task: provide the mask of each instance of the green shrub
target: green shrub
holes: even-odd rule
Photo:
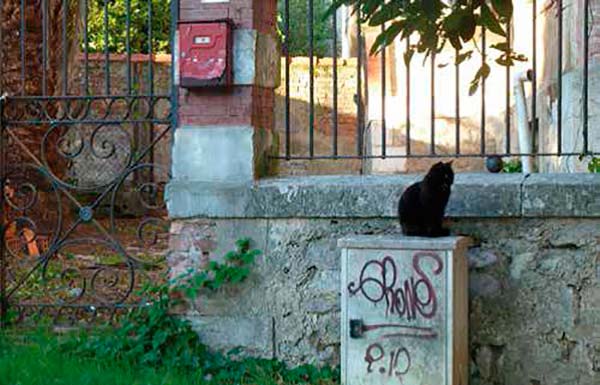
[[[308,0],[289,0],[289,24],[290,36],[288,49],[291,56],[308,56],[309,52],[308,15]],[[327,10],[331,3],[331,0],[314,0],[313,5],[313,21],[314,55],[318,57],[330,56],[332,53],[331,45],[333,38],[333,26],[331,17],[325,18]],[[285,1],[278,1],[278,27],[283,44],[285,40],[283,35],[285,30]]]

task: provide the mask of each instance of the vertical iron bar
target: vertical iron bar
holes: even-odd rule
[[[460,147],[460,129],[461,125],[460,116],[460,63],[458,62],[459,56],[459,50],[456,50],[455,69],[455,151],[458,156],[461,150]]]
[[[5,215],[4,210],[5,204],[4,197],[4,193],[0,193],[0,217],[2,221],[0,224],[0,328],[6,326],[7,320],[7,287],[6,276],[7,272],[6,263],[5,240],[5,226],[4,219]],[[5,156],[6,152],[5,145],[5,128],[3,120],[4,100],[0,100],[0,191],[5,192],[5,179],[6,175],[5,162],[6,161]]]
[[[506,150],[506,154],[511,154],[511,122],[510,99],[511,75],[511,71],[510,66],[506,66],[505,92],[505,110]],[[507,45],[510,50],[511,46],[511,20],[508,20],[506,26],[507,41]]]
[[[62,71],[63,75],[62,94],[67,96],[68,92],[68,50],[67,27],[67,20],[69,16],[67,0],[63,0],[62,5],[62,11],[63,13],[62,22]]]
[[[291,157],[291,148],[290,105],[290,58],[289,47],[290,31],[289,27],[290,19],[289,0],[285,0],[285,13],[284,17],[285,39],[285,91],[285,155],[288,161]]]
[[[84,0],[83,34],[84,44],[84,89],[85,95],[89,95],[89,45],[88,26],[89,22],[88,17],[88,7],[89,5],[88,0]]]
[[[153,20],[153,7],[152,0],[148,0],[148,21],[147,19],[148,27],[148,72],[149,90],[150,100],[151,116],[154,116],[155,111],[154,94],[155,87],[154,86],[154,71],[153,36],[152,22]],[[154,125],[151,121],[148,125],[149,133],[149,142],[153,144],[154,138]],[[152,165],[154,162],[154,151],[152,150],[149,154],[149,161]],[[153,170],[150,173],[150,181],[153,177]]]
[[[46,96],[48,91],[47,88],[47,70],[48,52],[47,48],[48,42],[48,7],[47,0],[43,0],[42,3],[42,95]]]
[[[178,120],[178,92],[179,88],[175,81],[175,69],[178,62],[177,56],[179,53],[177,49],[177,44],[176,40],[177,36],[177,25],[179,18],[179,0],[172,0],[170,6],[171,15],[170,30],[170,38],[171,64],[170,74],[171,82],[171,110],[170,114],[171,118],[172,129],[177,128]],[[171,135],[171,147],[173,144],[174,135]]]
[[[537,0],[533,0],[533,15],[532,19],[533,35],[533,48],[532,63],[533,67],[532,72],[532,101],[531,99],[532,107],[532,121],[531,125],[532,137],[536,136],[537,130]],[[533,147],[531,151],[533,154]]]
[[[108,29],[109,25],[108,8],[108,0],[104,0],[104,28],[103,26],[104,32],[104,43],[105,65],[105,92],[106,96],[111,94],[110,74],[110,64],[109,41],[109,33]]]
[[[411,71],[410,60],[406,59],[410,51],[410,36],[406,36],[406,52],[405,56],[406,76],[405,80],[406,86],[406,154],[411,156],[411,118],[410,114],[411,98]]]
[[[313,5],[313,0],[308,0],[307,6],[308,24],[307,22],[309,45],[308,50],[310,63],[309,61],[309,154],[310,158],[314,157],[314,86],[314,46]]]
[[[381,155],[384,160],[386,157],[386,135],[387,131],[386,126],[386,48],[384,42],[384,46],[381,53],[381,113],[382,117],[381,126],[381,137],[382,153]],[[385,33],[386,28],[384,23],[381,27],[381,32]]]
[[[153,34],[152,27],[153,11],[152,0],[148,0],[148,34],[148,67],[149,75],[148,73],[149,87],[149,92],[150,96],[154,96],[154,79],[153,56]]]
[[[125,19],[126,25],[126,58],[127,56],[126,63],[127,91],[128,95],[131,95],[132,91],[131,61],[131,0],[126,0],[126,21]]]
[[[357,153],[361,158],[363,155],[363,125],[364,113],[362,105],[362,54],[363,56],[362,47],[362,31],[361,20],[362,16],[360,0],[357,5],[357,55],[357,95],[356,99],[357,105]]]
[[[338,85],[338,76],[337,61],[338,55],[337,48],[338,44],[337,29],[337,14],[335,11],[333,14],[333,83],[333,104],[332,119],[333,141],[332,145],[333,149],[333,156],[337,158],[338,152]]]
[[[433,156],[436,152],[435,147],[435,53],[432,52],[430,61],[431,65],[430,84],[430,91],[431,101],[430,99],[431,107],[430,105],[431,111],[430,121],[431,129],[430,148],[430,152]]]
[[[19,34],[20,44],[20,49],[21,71],[21,95],[25,95],[26,89],[25,91],[26,84],[25,79],[26,73],[25,62],[26,64],[25,57],[25,16],[24,18],[25,10],[25,0],[20,0],[20,30]]]
[[[558,54],[557,77],[557,150],[558,155],[561,155],[562,151],[562,78],[563,56],[563,15],[562,0],[557,0],[558,14]]]
[[[486,80],[483,76],[481,86],[481,141],[480,145],[481,155],[485,155],[486,151],[486,98],[485,100],[486,92]],[[482,36],[481,41],[482,45],[481,56],[482,66],[486,64],[486,29],[482,26]]]
[[[583,47],[584,51],[583,74],[583,153],[587,154],[589,150],[588,135],[588,107],[589,85],[588,83],[589,67],[588,59],[589,61],[589,0],[584,0],[584,41]]]

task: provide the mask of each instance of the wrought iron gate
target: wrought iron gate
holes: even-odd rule
[[[164,187],[169,178],[170,140],[175,104],[171,59],[169,55],[177,12],[177,1],[155,0],[2,0],[2,83],[0,153],[2,240],[0,244],[0,318],[2,322],[35,320],[38,316],[47,317],[56,324],[69,324],[112,319],[120,312],[145,302],[136,292],[147,282],[163,280],[165,253],[168,241],[168,222],[163,200]]]

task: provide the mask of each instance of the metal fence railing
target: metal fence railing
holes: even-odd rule
[[[596,105],[590,102],[591,66],[590,45],[599,39],[593,32],[596,22],[593,15],[597,7],[587,0],[577,1],[556,0],[546,6],[535,0],[514,5],[521,15],[518,23],[513,20],[507,25],[505,43],[512,47],[517,42],[528,58],[521,68],[496,66],[492,70],[498,81],[492,86],[483,79],[475,95],[466,97],[462,90],[471,80],[464,63],[453,61],[444,66],[440,58],[433,56],[423,65],[417,60],[403,61],[403,51],[408,52],[415,40],[398,41],[375,57],[369,55],[369,40],[366,35],[378,32],[358,22],[340,33],[340,11],[328,20],[333,64],[330,84],[330,130],[322,131],[314,110],[322,101],[315,101],[315,24],[324,22],[312,12],[314,0],[307,0],[308,11],[306,15],[308,71],[307,123],[305,127],[294,127],[293,93],[290,89],[290,68],[293,58],[289,48],[298,33],[291,27],[290,0],[282,2],[281,25],[283,40],[285,101],[284,106],[285,126],[281,128],[283,138],[278,158],[284,160],[466,157],[470,158],[503,157],[550,157],[592,155],[600,154],[600,139],[596,132],[590,132],[590,124]],[[340,59],[340,42],[349,35],[357,42],[353,56],[356,61],[354,150],[341,152],[340,147],[338,96],[344,86],[338,83],[338,63]],[[481,27],[478,33],[478,49],[470,61],[490,61],[491,34]],[[478,103],[478,119],[471,113],[471,126],[466,134],[464,108],[472,109]],[[401,150],[389,151],[392,132],[403,137]],[[394,80],[401,91],[396,95],[390,95],[390,75],[392,71],[403,74]],[[414,74],[428,72],[427,85],[418,83]],[[437,111],[441,106],[447,111],[452,104],[454,116]],[[414,147],[417,134],[424,145],[419,151]],[[315,149],[315,136],[327,137]],[[522,131],[528,131],[530,145],[522,137]],[[522,109],[526,116],[519,115],[519,102],[526,103]],[[490,107],[496,110],[492,128]],[[550,103],[540,99],[542,94],[552,98]],[[373,62],[379,61],[377,73],[373,71]],[[428,127],[422,122],[418,129],[416,121],[423,122],[428,117]],[[377,96],[372,90],[375,82],[377,86]],[[428,89],[429,96],[424,97],[424,87]],[[567,40],[569,45],[569,53],[564,49]],[[395,115],[394,122],[390,123],[390,115]],[[440,128],[441,118],[447,123]],[[429,130],[424,139],[423,130]],[[570,71],[575,80],[568,78]],[[525,92],[518,96],[519,88]],[[525,16],[530,22],[523,23]],[[474,121],[478,126],[475,134]]]

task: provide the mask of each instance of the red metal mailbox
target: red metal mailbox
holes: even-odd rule
[[[218,86],[229,86],[232,81],[232,37],[231,24],[225,20],[217,22],[179,23],[179,41],[180,55],[179,60],[180,82],[181,87],[190,88]]]

